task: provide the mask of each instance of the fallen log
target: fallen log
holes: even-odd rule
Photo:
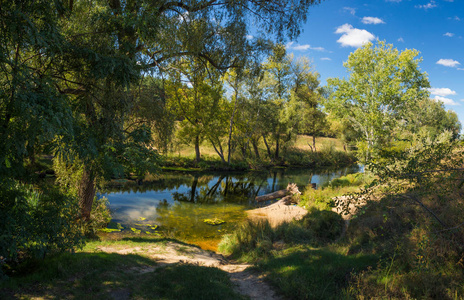
[[[286,200],[286,202],[289,202],[289,197],[290,199],[292,195],[299,194],[297,195],[301,194],[301,193],[295,183],[290,184],[290,182],[285,190],[281,190],[268,194],[260,196],[258,196],[254,199],[258,202],[261,202],[275,199],[279,198],[283,198],[287,196],[289,196]]]

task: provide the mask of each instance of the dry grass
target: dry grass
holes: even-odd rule
[[[316,147],[318,151],[325,147],[334,146],[336,151],[344,151],[343,144],[341,140],[335,138],[321,137],[317,137],[316,140]],[[195,151],[193,145],[180,144],[175,146],[169,154],[174,156],[191,157],[191,158],[195,157]],[[311,151],[309,144],[312,145],[312,136],[302,135],[298,135],[297,139],[293,147],[297,149],[307,151]],[[208,141],[203,141],[200,147],[200,152],[202,156],[218,156],[214,149]],[[263,154],[266,152],[264,144],[261,141],[260,149]],[[224,149],[225,155],[226,155],[228,149]]]

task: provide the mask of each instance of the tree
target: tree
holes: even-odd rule
[[[49,142],[71,131],[71,111],[65,97],[54,87],[57,81],[50,67],[66,46],[65,41],[60,34],[58,16],[62,11],[57,3],[51,3],[47,1],[1,1],[0,6],[0,137],[1,141],[0,150],[0,178],[5,178],[24,175],[24,159],[33,156],[38,146]]]
[[[299,104],[299,113],[301,121],[299,125],[299,132],[306,134],[311,135],[313,140],[310,146],[313,152],[317,150],[315,142],[316,136],[327,130],[326,115],[320,109],[320,104],[323,90],[319,86],[319,74],[311,69],[310,61],[306,57],[302,57],[292,63],[292,71],[294,78],[294,85],[292,91],[292,96]]]
[[[251,23],[282,40],[286,37],[292,39],[298,35],[301,23],[305,21],[309,7],[320,2],[316,0],[283,1],[224,1],[210,0],[188,1],[117,0],[69,1],[60,0],[51,1],[2,1],[0,6],[2,89],[0,98],[2,131],[0,135],[6,142],[1,152],[0,168],[11,176],[11,165],[20,166],[36,144],[44,139],[54,141],[54,146],[65,146],[58,154],[70,164],[78,161],[83,171],[79,191],[83,219],[88,219],[95,193],[96,177],[119,173],[134,162],[124,156],[130,153],[143,153],[149,149],[147,137],[151,136],[148,126],[144,124],[137,128],[126,128],[133,99],[129,96],[131,86],[138,83],[142,73],[152,70],[157,74],[169,67],[172,62],[184,58],[193,57],[218,69],[226,69],[243,65],[249,51],[260,47],[259,41],[248,41],[246,37]],[[30,118],[29,126],[21,126],[21,121]],[[21,133],[26,128],[36,132]]]
[[[426,134],[433,139],[435,139],[445,131],[451,131],[453,139],[457,139],[461,130],[461,125],[455,112],[450,110],[446,111],[446,110],[442,102],[433,99],[426,98],[422,99],[419,99],[416,106],[411,109],[408,113],[404,127],[410,135],[419,133],[422,135]]]
[[[272,52],[264,66],[265,71],[264,78],[265,89],[267,90],[266,94],[266,105],[271,112],[273,113],[267,114],[271,121],[269,123],[269,132],[275,143],[275,151],[273,157],[269,157],[272,159],[278,160],[280,156],[281,140],[282,136],[287,130],[287,124],[285,121],[291,118],[287,113],[288,105],[290,98],[291,74],[290,69],[291,59],[286,52],[285,45],[281,44],[275,44],[272,49]],[[265,135],[262,136],[269,153],[270,151],[269,147],[267,144],[267,140]]]
[[[194,143],[195,153],[195,160],[198,164],[200,160],[200,144],[205,139],[209,139],[215,149],[224,162],[224,156],[222,146],[219,137],[225,134],[227,114],[224,116],[222,109],[225,105],[222,101],[223,88],[219,72],[204,65],[198,59],[192,58],[183,60],[176,69],[182,71],[173,73],[171,86],[169,88],[169,94],[171,106],[175,111],[178,119],[181,120],[178,136],[186,143]]]
[[[344,63],[349,73],[349,80],[336,78],[327,79],[330,93],[330,97],[325,105],[328,110],[342,118],[347,118],[353,123],[354,127],[362,136],[362,142],[357,145],[364,150],[364,160],[369,161],[371,153],[376,148],[382,147],[390,142],[392,130],[405,117],[405,113],[421,99],[427,97],[429,84],[426,73],[421,72],[419,65],[421,59],[417,57],[420,53],[416,50],[405,50],[401,52],[384,42],[379,42],[375,47],[371,42],[350,54],[348,61]]]

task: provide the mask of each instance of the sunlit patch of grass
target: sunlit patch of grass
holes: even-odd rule
[[[300,205],[308,209],[313,207],[322,210],[330,210],[335,204],[334,197],[356,193],[360,191],[363,186],[370,183],[374,178],[370,176],[362,173],[354,173],[356,174],[351,174],[334,179],[325,185],[315,189],[307,188],[300,198]]]
[[[18,298],[63,299],[67,298],[82,299],[110,299],[119,298],[156,299],[241,299],[240,295],[236,294],[228,276],[225,272],[214,268],[178,264],[165,267],[159,265],[143,253],[144,246],[154,243],[163,244],[168,240],[145,239],[141,240],[132,240],[97,242],[89,242],[82,251],[73,254],[67,253],[37,261],[31,261],[17,270],[19,271],[0,283],[0,299]],[[141,248],[139,252],[125,255],[113,253],[95,252],[98,247],[107,246],[126,248],[133,247]],[[185,252],[187,248],[181,245],[177,250]]]
[[[348,256],[328,248],[315,249],[307,245],[297,245],[275,253],[274,255],[263,260],[257,264],[258,269],[267,274],[267,279],[281,291],[286,296],[291,299],[339,299],[343,297],[343,288],[347,285],[352,273],[359,271],[376,264],[377,257],[373,256],[354,255]]]
[[[303,219],[294,221],[289,223],[284,223],[274,228],[271,227],[268,220],[260,220],[256,222],[250,221],[245,222],[238,227],[233,233],[225,236],[219,245],[219,251],[236,259],[248,262],[257,262],[266,257],[272,257],[276,250],[283,248],[281,244],[286,244],[290,246],[297,244],[305,244],[313,246],[320,246],[325,245],[333,241],[341,235],[343,225],[343,221],[340,215],[334,212],[328,211],[320,211],[316,209],[312,209]]]

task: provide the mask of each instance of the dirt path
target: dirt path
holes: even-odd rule
[[[134,272],[141,274],[147,273],[174,263],[184,263],[218,268],[228,273],[234,285],[237,292],[252,299],[281,299],[264,280],[264,276],[248,269],[252,265],[242,264],[233,264],[226,260],[222,255],[209,251],[203,250],[197,247],[173,242],[169,242],[161,244],[148,244],[142,247],[127,247],[127,245],[116,245],[98,247],[96,250],[108,253],[127,254],[137,254],[145,256],[155,260],[158,264],[154,267],[143,267],[131,270]]]

